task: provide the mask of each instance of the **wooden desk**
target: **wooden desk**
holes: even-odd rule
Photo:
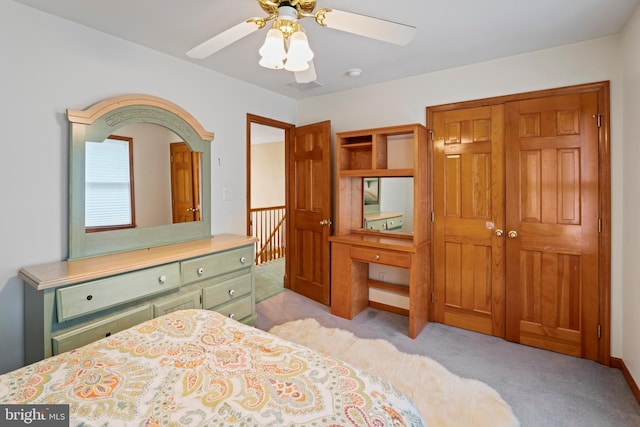
[[[416,246],[412,240],[385,236],[377,236],[355,233],[330,237],[332,254],[331,259],[331,313],[344,318],[351,319],[369,306],[369,288],[371,281],[369,277],[369,264],[379,264],[408,269],[410,278],[408,287],[409,301],[409,338],[415,338],[427,323],[430,300],[429,295],[429,264],[430,242]],[[400,286],[389,283],[386,289],[393,292],[394,286],[400,294]]]

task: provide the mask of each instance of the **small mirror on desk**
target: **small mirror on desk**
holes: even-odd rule
[[[407,234],[411,234],[413,230],[413,200],[414,194],[413,177],[365,177],[362,184],[363,192],[363,228],[368,231],[374,231]]]

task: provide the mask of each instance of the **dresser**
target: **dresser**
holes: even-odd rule
[[[216,311],[247,324],[254,325],[256,321],[254,271],[254,237],[225,234],[209,238],[89,258],[23,267],[18,273],[25,285],[25,363],[29,364],[47,357],[76,348],[158,316],[181,309],[200,308]]]
[[[364,228],[367,230],[401,230],[403,226],[403,220],[404,216],[403,213],[387,213],[381,212],[376,214],[364,215]]]

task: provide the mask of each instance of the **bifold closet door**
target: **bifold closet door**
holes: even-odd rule
[[[546,96],[491,106],[433,112],[434,188],[434,320],[450,325],[504,337],[511,341],[594,360],[598,358],[599,289],[598,252],[599,191],[597,105],[598,101],[596,91],[568,95]]]
[[[598,190],[599,186],[598,159],[597,98],[595,91],[576,95],[551,96],[529,100],[506,103],[506,210],[507,214],[506,267],[507,308],[506,339],[558,352],[595,360],[598,356]]]
[[[488,334],[504,337],[505,324],[504,189],[504,105],[498,105],[433,113],[434,247],[434,320],[443,323]]]

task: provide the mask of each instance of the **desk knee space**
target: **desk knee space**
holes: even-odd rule
[[[429,266],[428,262],[429,248],[428,244],[417,247],[403,245],[398,249],[394,249],[391,244],[384,248],[369,245],[357,240],[358,244],[348,240],[344,242],[334,238],[331,244],[332,255],[331,276],[332,280],[331,291],[331,313],[340,317],[352,319],[369,306],[369,264],[379,264],[408,269],[410,278],[409,289],[409,337],[415,338],[427,323],[428,317],[429,297]]]

